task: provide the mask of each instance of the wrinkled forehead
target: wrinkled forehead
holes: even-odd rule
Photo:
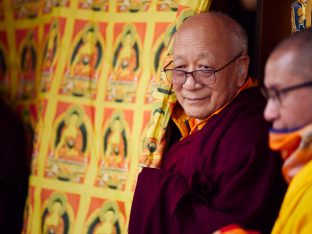
[[[195,21],[185,22],[177,32],[174,39],[173,48],[174,54],[181,53],[179,52],[187,50],[191,53],[205,53],[217,57],[223,56],[231,50],[231,42],[229,38],[222,28],[217,26],[213,21],[204,22],[201,20],[193,20]]]

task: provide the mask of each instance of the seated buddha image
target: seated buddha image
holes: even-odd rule
[[[121,40],[117,44],[114,55],[113,62],[113,70],[110,78],[108,87],[109,99],[112,99],[117,102],[122,102],[124,101],[133,102],[134,100],[138,82],[139,82],[140,67],[139,50],[139,45],[136,38],[136,33],[134,27],[130,26],[125,27]]]
[[[104,167],[109,168],[126,168],[127,166],[126,162],[127,154],[127,144],[126,133],[123,121],[119,115],[116,115],[111,121],[107,129],[106,130],[104,138]]]
[[[93,91],[95,91],[97,82],[99,78],[99,70],[100,66],[103,56],[103,47],[98,36],[98,32],[95,27],[91,26],[87,28],[82,36],[74,46],[70,59],[69,66],[66,72],[65,76],[65,80],[63,86],[63,93],[70,93],[76,96],[83,96]]]
[[[107,187],[113,189],[124,189],[126,181],[128,170],[129,165],[128,154],[128,147],[127,136],[126,123],[123,117],[121,112],[115,112],[107,124],[104,131],[103,148],[103,156],[99,163],[100,167],[99,168],[97,180],[97,184],[102,187]]]
[[[126,11],[134,13],[136,12],[145,11],[148,9],[151,3],[151,0],[119,0],[118,3],[118,11],[120,12],[124,12]]]
[[[66,115],[66,119],[60,123],[57,129],[57,136],[55,142],[55,150],[54,159],[60,159],[79,162],[85,162],[86,158],[84,154],[86,149],[86,141],[87,141],[86,137],[87,135],[85,126],[83,122],[83,112],[77,108],[73,108],[68,111]]]
[[[34,95],[35,75],[36,68],[37,62],[37,56],[35,47],[34,43],[33,34],[29,33],[26,38],[21,44],[21,53],[20,68],[19,81],[18,96],[24,99],[28,99]]]
[[[86,9],[91,9],[95,11],[108,11],[109,0],[80,0],[80,7]]]
[[[66,210],[67,202],[66,198],[64,195],[60,194],[54,194],[49,198],[48,205],[44,210],[43,212],[42,219],[43,224],[42,227],[42,233],[45,234],[60,234],[69,233],[69,223],[70,225],[69,217]]]
[[[117,203],[113,201],[106,201],[101,208],[98,215],[96,219],[94,219],[90,226],[89,230],[88,228],[88,233],[99,234],[119,234],[123,233],[124,225],[124,220],[122,215],[119,211],[119,209]]]
[[[54,21],[51,26],[49,30],[48,34],[44,47],[42,61],[41,74],[42,72],[41,83],[41,91],[45,91],[49,89],[51,84],[51,77],[54,71],[56,62],[56,56],[59,45],[59,36],[60,32],[59,31],[58,22]]]
[[[158,5],[157,7],[158,11],[177,11],[178,7],[178,0],[158,0]]]
[[[46,177],[65,181],[69,181],[79,183],[83,183],[87,169],[89,157],[88,150],[88,137],[86,124],[90,124],[84,116],[84,109],[80,106],[72,106],[65,112],[58,117],[55,124],[55,133],[52,139],[51,147],[47,159],[46,157],[45,174]]]

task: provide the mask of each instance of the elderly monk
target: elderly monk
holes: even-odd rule
[[[307,31],[299,32],[286,39],[272,52],[267,63],[265,71],[265,92],[268,98],[267,106],[264,113],[265,119],[274,123],[270,132],[270,145],[272,149],[281,151],[284,162],[282,170],[284,176],[289,185],[279,216],[274,226],[272,233],[276,234],[281,233],[312,233],[312,108],[312,68],[311,64],[312,58],[312,29],[308,29]]]
[[[220,13],[209,12],[190,17],[181,26],[176,34],[173,49],[173,61],[164,68],[167,78],[171,81],[178,100],[172,115],[172,125],[167,128],[168,138],[168,149],[163,156],[161,168],[144,168],[139,175],[132,205],[129,227],[129,234],[177,233],[210,233],[228,224],[235,223],[245,228],[267,232],[271,229],[281,204],[286,185],[281,174],[281,162],[279,157],[273,155],[268,146],[268,124],[264,119],[262,114],[265,106],[265,100],[254,83],[248,76],[249,57],[246,33],[239,24],[229,17]]]

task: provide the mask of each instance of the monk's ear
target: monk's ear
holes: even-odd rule
[[[238,58],[237,71],[237,85],[238,87],[242,87],[244,84],[248,75],[248,69],[250,61],[250,59],[248,55],[242,55],[242,56]]]

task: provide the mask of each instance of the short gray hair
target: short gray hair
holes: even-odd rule
[[[233,49],[236,50],[236,53],[243,52],[241,53],[247,54],[248,52],[248,37],[246,32],[244,28],[235,20],[229,16],[223,13],[219,12],[209,12],[212,14],[216,17],[220,19],[220,20],[224,25],[225,28],[228,28],[228,34],[229,38],[231,41]]]

